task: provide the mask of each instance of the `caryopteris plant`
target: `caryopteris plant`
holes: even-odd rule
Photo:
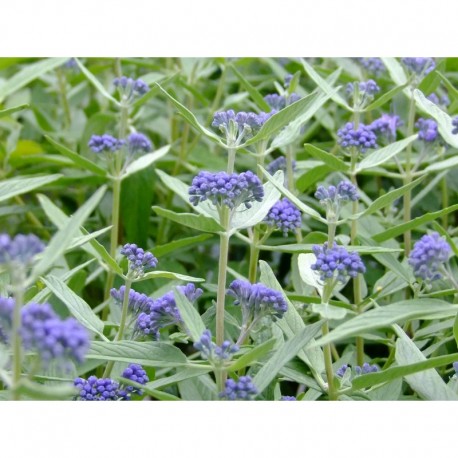
[[[1,64],[0,154],[0,400],[74,400],[97,401],[157,400],[458,400],[458,218],[458,83],[456,58],[195,59],[165,58],[79,59],[50,58],[43,67],[37,59],[6,60]]]

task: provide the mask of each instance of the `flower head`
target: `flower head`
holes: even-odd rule
[[[328,279],[334,279],[345,284],[349,277],[355,278],[360,273],[365,273],[366,269],[358,253],[354,252],[349,253],[345,248],[334,243],[333,247],[329,248],[327,242],[321,246],[317,245],[313,246],[313,251],[316,257],[316,261],[310,268],[320,274],[320,280],[324,282]]]
[[[364,67],[367,71],[368,73],[372,73],[376,76],[378,76],[383,73],[386,69],[381,59],[376,57],[368,57],[364,58],[362,57],[360,58],[356,58],[360,65]]]
[[[127,139],[127,143],[130,154],[145,153],[152,151],[152,145],[150,141],[144,134],[140,133],[131,133]]]
[[[259,392],[254,385],[250,376],[242,376],[236,381],[230,377],[226,382],[224,391],[219,394],[220,398],[231,400],[251,400]]]
[[[397,128],[403,124],[399,116],[396,115],[382,114],[381,117],[373,121],[368,127],[377,135],[383,135],[388,138],[388,140],[394,141],[396,138],[396,134]]]
[[[284,78],[284,87],[287,88],[289,87],[291,82],[293,78],[293,75],[291,74],[286,74]]]
[[[89,141],[88,145],[91,150],[95,153],[112,153],[118,151],[124,145],[125,141],[116,138],[108,134],[104,134],[100,136],[98,135],[92,135]]]
[[[144,385],[149,382],[149,378],[141,365],[132,363],[124,370],[121,376],[126,379],[128,379],[139,384]],[[127,384],[122,386],[119,395],[125,400],[129,400],[132,394],[142,395],[143,391],[133,386]]]
[[[239,351],[239,347],[227,340],[222,343],[221,346],[217,346],[212,340],[212,335],[210,330],[206,329],[199,340],[194,343],[194,348],[200,351],[202,357],[212,362],[217,365],[221,365],[222,362],[231,358],[233,354]]]
[[[359,195],[356,187],[350,182],[345,180],[338,183],[337,187],[332,185],[326,189],[323,185],[318,186],[315,196],[320,202],[322,205],[325,204],[332,203],[339,206],[342,202],[351,201],[355,201],[359,199]]]
[[[7,234],[0,234],[0,264],[4,264],[17,263],[27,265],[32,261],[35,256],[44,250],[45,246],[39,238],[32,234],[25,235],[19,234],[12,238]]]
[[[452,130],[452,134],[458,134],[458,116],[452,119],[452,124],[453,128]]]
[[[79,363],[83,362],[86,354],[89,348],[89,336],[87,330],[77,321],[73,318],[68,318],[63,320],[55,314],[50,304],[46,303],[44,304],[30,303],[21,309],[21,327],[20,331],[24,347],[29,350],[37,351],[44,363],[47,364],[52,360],[58,360],[65,364],[71,359]]]
[[[131,271],[135,277],[140,277],[144,275],[146,269],[156,268],[157,263],[157,259],[151,252],[146,252],[135,244],[125,244],[121,250],[121,254],[127,257],[129,264],[129,271]]]
[[[379,368],[376,364],[370,365],[368,362],[364,363],[362,367],[358,366],[355,366],[355,372],[357,376],[371,373],[380,371],[379,370]]]
[[[287,169],[286,158],[283,156],[279,156],[279,157],[273,160],[269,163],[267,167],[267,172],[268,170],[269,174],[274,175],[278,170],[282,170],[286,175]],[[294,161],[292,162],[293,170],[295,170],[296,166],[296,162]]]
[[[435,120],[431,119],[427,119],[419,118],[415,126],[419,129],[418,136],[419,139],[425,141],[423,142],[431,143],[435,141],[439,138],[438,126]]]
[[[341,378],[345,375],[345,371],[346,373],[348,366],[349,368],[348,364],[343,364],[336,372],[336,376]]]
[[[288,106],[298,101],[301,97],[296,93],[292,93],[286,96],[277,94],[269,94],[264,97],[264,99],[273,110],[279,111]]]
[[[236,279],[230,285],[227,294],[236,298],[233,305],[241,305],[245,323],[252,318],[252,321],[265,316],[271,316],[277,318],[281,318],[287,310],[287,303],[281,292],[269,288],[261,283],[252,284],[247,281]]]
[[[365,153],[368,149],[377,148],[377,138],[374,132],[367,126],[360,123],[358,128],[354,130],[354,124],[351,122],[347,122],[345,126],[338,130],[339,143],[344,149],[357,148],[361,153]]]
[[[129,292],[128,304],[128,308],[135,316],[141,312],[148,311],[154,300],[145,294],[137,292],[133,289],[130,289]],[[110,295],[121,305],[124,299],[125,290],[125,286],[123,285],[118,290],[113,287],[110,291]]]
[[[114,79],[113,84],[119,91],[122,97],[127,101],[131,102],[137,97],[141,96],[147,93],[150,89],[148,85],[144,81],[140,79],[134,80],[133,78],[129,78],[125,76]]]
[[[420,76],[425,76],[435,69],[435,62],[433,58],[427,57],[408,57],[400,59],[402,62],[410,72],[414,73]]]
[[[261,202],[264,196],[264,189],[261,182],[257,176],[250,171],[244,172],[239,174],[235,173],[229,174],[225,172],[212,173],[206,171],[202,171],[193,179],[192,184],[189,189],[190,202],[195,206],[204,201],[209,200],[215,205],[226,205],[231,209],[235,209],[243,204],[246,208],[250,208],[253,201]]]
[[[440,279],[442,276],[439,270],[442,264],[447,261],[451,253],[451,247],[436,231],[428,235],[425,235],[418,241],[414,244],[414,248],[410,254],[408,262],[412,266],[415,276],[427,282],[431,282]]]
[[[358,83],[359,93],[362,95],[368,96],[372,96],[379,92],[380,92],[380,88],[374,80],[370,79],[370,80],[364,82],[360,82]],[[354,92],[354,88],[356,83],[348,83],[346,87],[346,91],[348,95],[352,95]]]
[[[296,228],[300,228],[302,221],[302,215],[299,209],[286,198],[283,198],[274,204],[268,213],[264,220],[268,225],[273,226],[277,229],[282,231],[284,236],[286,237],[290,231],[294,232]]]
[[[444,108],[445,108],[450,104],[450,100],[447,95],[444,95],[440,97],[435,93],[434,92],[429,95],[426,98],[435,104]]]
[[[74,385],[79,391],[77,398],[77,400],[88,401],[114,401],[119,399],[119,383],[109,378],[98,378],[95,376],[90,376],[87,380],[79,377],[74,380]]]
[[[0,342],[4,343],[8,343],[12,324],[13,308],[14,310],[15,300],[10,297],[6,298],[4,297],[0,297]]]
[[[295,396],[282,396],[280,399],[280,401],[297,401],[297,400]]]

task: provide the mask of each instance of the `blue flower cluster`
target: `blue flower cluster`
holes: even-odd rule
[[[364,363],[362,367],[358,366],[359,365],[355,366],[355,372],[357,376],[371,373],[378,372],[379,371],[379,367],[375,364],[371,365],[368,363]]]
[[[173,290],[169,292],[159,298],[154,300],[150,306],[148,311],[139,314],[136,325],[136,331],[143,335],[151,335],[158,340],[160,336],[160,330],[171,325],[180,325],[184,323],[176,303]],[[198,299],[203,292],[201,288],[196,288],[194,284],[190,283],[185,286],[178,286],[179,291],[186,296],[189,301],[193,302]]]
[[[359,82],[358,84],[359,92],[361,95],[368,96],[372,96],[379,92],[380,92],[380,88],[374,80],[370,79],[370,80],[363,82]],[[348,83],[346,87],[346,93],[351,96],[354,92],[354,84],[357,84],[355,83]]]
[[[349,366],[348,364],[343,364],[336,372],[336,376],[337,376],[341,378],[345,375],[345,373],[347,370]]]
[[[453,128],[452,130],[452,134],[458,134],[458,116],[452,119],[452,124]]]
[[[436,231],[428,235],[425,235],[418,241],[414,244],[414,248],[410,254],[408,262],[412,266],[415,276],[427,282],[431,282],[440,279],[442,276],[439,270],[442,264],[447,261],[451,253],[451,247]]]
[[[76,400],[89,401],[125,401],[130,400],[132,394],[136,394],[141,395],[143,391],[130,385],[119,384],[117,381],[109,378],[98,378],[95,376],[90,376],[87,380],[79,377],[74,380],[74,385],[79,391]],[[143,385],[147,383],[149,379],[141,365],[135,364],[131,364],[122,372],[122,377]]]
[[[35,256],[43,251],[45,247],[41,240],[39,238],[32,234],[27,235],[19,234],[12,238],[7,234],[2,233],[0,236],[0,264],[18,263],[25,265],[29,264]]]
[[[458,377],[458,361],[456,362],[454,362],[453,365],[452,364],[454,371],[455,369],[455,373]]]
[[[71,359],[79,363],[83,362],[89,347],[89,336],[87,331],[78,321],[73,318],[68,318],[63,320],[55,314],[50,304],[46,303],[44,304],[30,303],[21,309],[22,315],[21,329],[20,331],[23,343],[25,349],[37,351],[41,358],[46,364],[53,360],[58,360],[65,365],[67,360]]]
[[[302,98],[296,93],[292,93],[286,96],[277,94],[269,94],[264,97],[264,99],[273,110],[279,111],[286,107],[296,102]]]
[[[433,58],[427,57],[408,57],[406,58],[402,58],[402,62],[406,67],[411,72],[421,76],[425,76],[435,69],[435,62]]]
[[[418,134],[418,138],[428,143],[431,143],[435,141],[439,138],[438,126],[436,122],[432,119],[427,119],[419,118],[415,125],[419,130]]]
[[[135,97],[144,95],[148,92],[150,88],[144,81],[140,79],[134,80],[133,78],[129,78],[123,75],[122,77],[114,79],[113,83],[114,85],[126,99],[130,101],[134,99]]]
[[[321,185],[317,187],[317,191],[315,193],[315,197],[319,200],[322,205],[326,205],[330,203],[335,205],[339,205],[343,202],[348,201],[355,201],[359,199],[359,195],[356,187],[350,182],[345,180],[338,183],[337,187],[332,185],[330,185],[327,189]]]
[[[236,298],[233,305],[241,305],[245,318],[252,317],[253,320],[264,316],[271,316],[281,318],[287,310],[287,302],[280,292],[269,288],[261,283],[253,284],[244,280],[236,279],[230,285],[227,294]]]
[[[268,170],[269,174],[274,175],[278,170],[282,170],[286,175],[287,169],[286,158],[283,156],[279,156],[279,157],[273,160],[269,163],[267,167],[267,172]],[[293,170],[295,170],[296,166],[296,161],[293,161]]]
[[[347,122],[345,126],[338,130],[339,143],[344,149],[357,148],[361,153],[365,153],[368,149],[377,148],[377,137],[370,127],[360,123],[358,128],[354,130],[354,124],[351,122]]]
[[[129,290],[128,308],[130,312],[136,315],[142,312],[148,311],[153,303],[153,299],[145,294],[137,292],[133,289]],[[111,296],[121,305],[124,299],[125,289],[124,285],[119,288],[119,290],[112,288],[110,291]]]
[[[0,297],[0,342],[4,343],[8,343],[9,339],[9,335],[11,330],[12,322],[13,311],[15,303],[14,299],[10,297]]]
[[[274,204],[268,213],[264,220],[268,225],[273,226],[277,229],[282,231],[284,236],[286,237],[290,231],[292,232],[301,227],[302,219],[302,215],[299,209],[286,198],[283,198]]]
[[[206,329],[199,340],[194,343],[194,347],[201,353],[202,357],[212,362],[217,365],[220,365],[223,361],[228,360],[232,357],[232,355],[239,351],[239,347],[227,340],[223,342],[221,346],[216,345],[212,340],[212,335],[210,330]]]
[[[237,382],[233,379],[229,378],[226,382],[225,386],[225,390],[219,394],[220,398],[230,400],[252,400],[254,396],[258,394],[258,391],[254,385],[250,376],[240,376]]]
[[[201,171],[198,175],[194,177],[191,185],[189,189],[189,201],[195,206],[204,201],[209,200],[215,205],[226,205],[231,209],[235,209],[244,203],[246,208],[250,208],[253,201],[261,202],[264,196],[264,189],[261,182],[257,176],[250,171],[247,171],[239,174],[235,173],[229,174],[225,172],[220,172],[214,173],[206,171]]]
[[[368,127],[377,135],[384,135],[388,140],[393,141],[396,139],[396,134],[397,128],[403,124],[399,116],[395,115],[390,115],[385,113],[379,118],[374,120]]]
[[[364,67],[367,71],[369,73],[373,74],[377,76],[381,74],[386,70],[385,66],[380,58],[372,57],[373,58],[368,57],[364,58],[363,57],[359,58],[356,58],[360,65]]]
[[[150,141],[144,134],[140,133],[133,133],[128,136],[127,140],[127,144],[129,149],[129,153],[133,155],[139,153],[146,153],[152,151],[152,145]]]
[[[314,245],[313,247],[313,251],[317,259],[315,263],[311,267],[311,269],[317,271],[320,275],[321,281],[326,281],[327,279],[334,278],[338,281],[344,283],[348,280],[348,277],[355,277],[360,273],[365,273],[366,269],[358,253],[354,252],[349,253],[344,247],[338,245],[334,242],[333,248],[329,248],[327,242],[322,245],[324,246]]]
[[[435,93],[434,92],[429,95],[426,98],[435,104],[444,108],[445,108],[450,104],[450,100],[447,95],[444,95],[440,97]]]
[[[140,277],[145,274],[145,270],[157,267],[158,260],[151,252],[146,252],[135,244],[130,244],[128,243],[123,246],[120,253],[127,257],[129,264],[129,271],[136,277]]]
[[[89,148],[95,153],[113,153],[117,151],[122,148],[125,143],[125,141],[116,138],[108,134],[104,134],[100,136],[98,135],[92,135],[88,143]]]
[[[286,74],[284,78],[284,87],[287,88],[289,87],[291,82],[293,78],[293,75],[291,74]]]
[[[297,401],[297,400],[295,396],[282,396],[280,399],[280,401]]]

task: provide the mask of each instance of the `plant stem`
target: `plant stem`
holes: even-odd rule
[[[336,393],[334,387],[334,374],[332,364],[331,344],[326,344],[323,349],[325,366],[327,379],[328,389],[328,395],[330,400],[336,400]],[[327,320],[322,326],[322,336],[325,336],[330,332]]]
[[[253,237],[252,241],[250,245],[250,251],[249,270],[248,279],[250,283],[255,283],[257,276],[257,268],[259,256],[260,251],[258,247],[259,238],[259,234],[256,226],[253,231]]]
[[[18,391],[21,376],[22,360],[22,341],[20,333],[21,323],[21,312],[24,300],[24,295],[25,273],[22,266],[18,266],[11,270],[13,294],[15,302],[13,311],[12,324],[12,394],[13,400],[20,400],[20,395]]]
[[[446,175],[441,179],[440,185],[441,185],[442,207],[443,209],[448,207],[449,205],[449,199]],[[442,225],[445,230],[449,229],[448,228],[448,215],[446,214],[442,216]],[[442,147],[440,149],[439,156],[443,156],[444,154],[445,149],[446,148]]]
[[[66,84],[66,80],[62,68],[58,68],[57,70],[58,86],[63,108],[65,125],[65,129],[68,130],[71,125],[71,112],[68,101],[67,95]]]
[[[114,339],[115,342],[122,340],[125,330],[128,312],[129,300],[129,294],[131,289],[132,283],[132,279],[127,279],[125,283],[125,287],[123,299],[121,315],[119,328],[117,333]],[[110,375],[114,365],[114,361],[110,361],[107,365],[104,372],[103,377],[107,379]]]
[[[287,145],[285,151],[286,162],[287,182],[287,189],[295,194],[294,189],[295,188],[294,183],[294,172],[293,168],[294,158],[294,150],[292,146],[293,145]]]
[[[228,174],[232,174],[234,171],[235,160],[236,152],[236,148],[232,146],[229,146],[228,149],[228,161],[227,172]]]

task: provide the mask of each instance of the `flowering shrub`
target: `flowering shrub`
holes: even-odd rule
[[[0,400],[56,399],[80,401],[195,400],[348,400],[457,399],[458,233],[456,227],[458,187],[458,119],[454,67],[446,58],[358,58],[341,59],[194,59],[191,64],[177,59],[119,59],[114,66],[98,59],[47,59],[40,74],[29,73],[34,59],[10,59],[0,67],[4,108],[0,108],[0,206]],[[20,88],[16,74],[29,77]],[[27,104],[16,105],[27,96]]]

